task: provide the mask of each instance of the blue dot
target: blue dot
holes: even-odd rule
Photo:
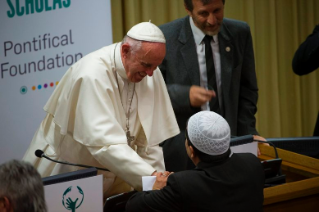
[[[41,85],[38,85],[38,86],[39,91],[42,87]]]

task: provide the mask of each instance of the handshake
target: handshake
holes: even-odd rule
[[[152,190],[159,190],[166,186],[167,180],[169,175],[173,174],[173,172],[169,172],[167,171],[163,172],[159,172],[155,171],[152,175],[152,176],[156,176],[156,179],[154,184],[152,188]]]

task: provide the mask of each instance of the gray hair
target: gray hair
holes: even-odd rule
[[[131,53],[134,54],[140,49],[142,45],[142,41],[134,39],[126,35],[123,39],[122,42],[122,46],[124,43],[128,43],[130,45],[131,49]]]
[[[12,160],[0,165],[0,197],[7,197],[12,205],[14,212],[46,212],[47,210],[44,197],[44,188],[42,182],[41,176],[34,167],[30,164],[26,162],[16,160]]]

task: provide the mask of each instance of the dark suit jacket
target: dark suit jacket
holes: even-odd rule
[[[299,47],[295,53],[294,56],[292,64],[293,70],[296,74],[301,75],[305,75],[314,71],[319,68],[319,25],[317,25],[314,29],[312,34],[310,34],[307,38]],[[317,121],[315,127],[313,136],[319,136],[319,114],[318,112]],[[319,158],[319,154],[318,156],[315,158]]]
[[[181,211],[203,212],[207,211],[222,212],[244,212],[257,212],[262,211],[263,203],[264,172],[261,164],[258,158],[252,154],[248,153],[232,154],[232,156],[222,163],[216,164],[199,163],[197,169],[175,173],[169,176],[166,187],[161,190],[150,191],[146,192],[139,192],[132,196],[128,202],[126,207],[126,211],[145,211],[149,212],[154,211],[170,211],[174,212]]]
[[[255,114],[257,110],[258,89],[256,79],[254,57],[251,34],[249,26],[243,22],[225,18],[218,35],[221,60],[221,69],[222,93],[224,117],[230,125],[232,135],[239,136],[239,135],[258,134],[255,128]],[[189,90],[192,85],[200,85],[200,80],[199,67],[195,44],[189,21],[189,16],[185,17],[163,25],[159,27],[164,33],[166,40],[166,56],[160,67],[167,86],[178,123],[182,132],[185,128],[187,119],[192,115],[202,109],[191,107],[189,99]],[[230,47],[230,51],[226,52],[226,47]]]
[[[317,25],[314,29],[312,34],[310,34],[307,38],[299,47],[295,53],[294,56],[292,64],[294,72],[299,75],[304,75],[310,73],[315,70],[319,67],[319,25]]]

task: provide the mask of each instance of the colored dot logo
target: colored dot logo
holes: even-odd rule
[[[55,81],[57,82],[44,83],[42,86],[41,84],[37,85],[33,85],[31,88],[32,91],[41,90],[43,90],[47,88],[53,87],[58,85],[59,81]],[[22,86],[20,89],[20,93],[22,94],[26,94],[28,90],[29,89],[25,86]]]
[[[28,90],[26,86],[22,86],[20,89],[20,93],[22,94],[26,94]]]

